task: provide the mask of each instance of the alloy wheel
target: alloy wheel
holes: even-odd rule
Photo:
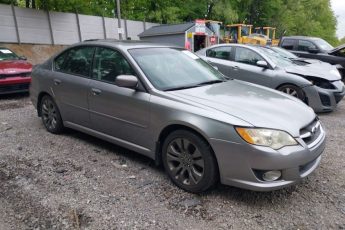
[[[44,100],[44,101],[42,104],[42,115],[43,121],[45,125],[49,130],[53,130],[56,129],[57,121],[58,117],[56,109],[54,103],[48,98]]]
[[[298,92],[294,89],[287,87],[283,89],[282,92],[283,92],[290,95],[295,97],[298,98]]]
[[[197,146],[185,138],[176,138],[169,143],[167,150],[167,162],[168,168],[174,178],[181,183],[187,185],[195,185],[199,183],[202,179],[204,175],[204,160],[200,151]]]

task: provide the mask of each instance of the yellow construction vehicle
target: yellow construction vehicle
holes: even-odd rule
[[[268,38],[260,34],[252,34],[252,30],[253,26],[252,25],[242,24],[232,24],[230,25],[226,25],[224,29],[225,29],[225,33],[224,40],[227,43],[232,43],[249,44],[262,45],[266,45]]]
[[[268,26],[264,27],[256,27],[255,29],[255,33],[265,35],[270,39],[270,45],[274,46],[278,46],[279,41],[280,40],[275,38],[276,36],[276,29],[275,27],[271,27]]]
[[[247,43],[248,37],[252,32],[252,25],[240,24],[234,24],[230,25],[226,25],[224,29],[225,34],[224,39],[225,42],[228,43]]]

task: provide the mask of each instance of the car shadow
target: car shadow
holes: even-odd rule
[[[25,92],[23,93],[13,93],[0,95],[0,100],[18,100],[29,97],[29,92]]]
[[[122,158],[127,158],[127,160],[132,161],[139,164],[150,166],[158,170],[163,171],[161,167],[156,167],[154,160],[151,159],[141,154],[112,143],[84,133],[72,129],[66,128],[64,135],[68,135],[69,136],[86,142],[95,146],[96,151],[99,150],[103,149],[115,154]]]

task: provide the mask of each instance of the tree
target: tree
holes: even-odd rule
[[[339,43],[340,45],[345,44],[345,37],[343,37],[343,38],[339,40]]]

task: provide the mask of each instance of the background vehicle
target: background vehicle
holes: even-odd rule
[[[326,69],[308,67],[296,64],[292,61],[283,57],[271,49],[264,47],[234,44],[221,44],[223,45],[212,46],[197,52],[213,65],[217,66],[220,71],[228,77],[250,82],[272,88],[286,93],[298,98],[306,103],[310,106],[317,112],[332,111],[340,100],[345,96],[345,89],[344,84],[340,81],[341,77],[338,71],[324,70]]]
[[[162,45],[104,40],[97,40],[80,43],[67,49],[35,68],[30,92],[32,100],[48,132],[57,133],[62,131],[64,126],[75,129],[120,145],[147,156],[163,164],[168,175],[175,184],[189,192],[200,192],[209,189],[220,179],[221,183],[256,190],[268,190],[277,189],[293,184],[313,172],[320,162],[325,145],[325,134],[314,112],[299,100],[267,88],[235,80],[226,80],[225,76],[194,54],[186,50]]]
[[[230,43],[247,44],[251,44],[264,46],[265,45],[271,45],[272,43],[272,39],[268,36],[270,36],[269,29],[268,32],[267,31],[268,35],[264,34],[262,30],[258,30],[256,27],[256,33],[252,33],[252,25],[240,24],[234,24],[230,25],[226,25],[224,29],[225,29],[225,34],[224,39],[225,43]],[[275,31],[273,34],[275,38]],[[270,27],[263,27],[266,28],[272,28]]]
[[[314,68],[321,69],[321,71],[329,70],[333,75],[341,75],[338,68],[336,66],[332,65],[329,63],[325,62],[315,59],[302,58],[297,56],[289,51],[280,47],[272,46],[266,46],[266,48],[268,48],[276,52],[280,55],[284,57],[289,59],[295,63],[295,64],[305,66],[311,66]]]
[[[271,45],[274,46],[278,46],[279,42],[279,39],[276,39],[276,28],[274,27],[264,26],[266,27],[256,27],[255,29],[255,33],[266,35],[271,41]]]
[[[344,82],[345,72],[345,44],[335,48],[324,40],[320,38],[301,36],[291,36],[287,37],[283,37],[280,41],[279,46],[290,51],[296,55],[300,57],[313,59],[317,59],[337,66],[342,75]]]
[[[226,25],[224,29],[225,31],[224,41],[227,43],[236,43],[243,44],[248,43],[255,42],[254,45],[257,42],[247,37],[252,34],[252,25],[240,24],[232,24],[230,25]]]
[[[15,93],[22,92],[26,92],[29,90],[29,86],[31,81],[31,77],[32,65],[28,62],[27,62],[25,57],[21,57],[17,56],[14,52],[4,47],[0,47],[0,94]]]
[[[253,40],[250,40],[252,41],[246,44],[253,44],[263,46],[267,45],[271,45],[272,44],[272,40],[267,36],[262,34],[256,33],[253,33],[247,37]]]

